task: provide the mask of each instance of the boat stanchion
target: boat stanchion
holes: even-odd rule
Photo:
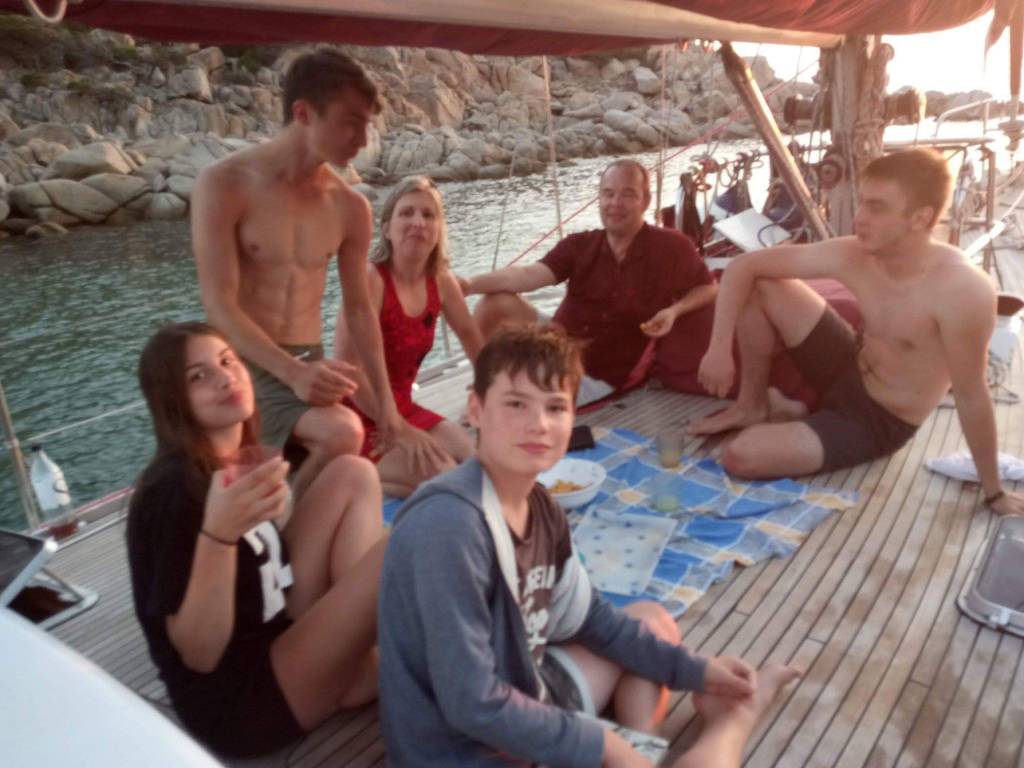
[[[41,517],[34,498],[31,483],[26,470],[26,466],[19,442],[15,433],[2,382],[0,379],[0,424],[2,424],[5,439],[10,449],[16,481],[26,520],[28,530],[37,530],[41,524]]]

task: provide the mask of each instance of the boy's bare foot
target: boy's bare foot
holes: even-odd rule
[[[801,677],[802,672],[791,666],[772,664],[761,668],[757,672],[755,691],[753,696],[743,699],[704,694],[695,694],[694,703],[697,710],[702,716],[706,725],[711,726],[722,719],[741,717],[749,722],[752,727],[771,705],[780,690],[792,681]]]
[[[767,402],[761,407],[750,408],[734,403],[734,404],[705,418],[690,424],[687,429],[688,433],[692,435],[702,435],[715,434],[735,429],[739,429],[766,421],[769,415]]]
[[[807,415],[809,409],[802,401],[786,397],[780,390],[770,386],[767,390],[768,412],[768,421],[775,422],[784,422],[797,420]]]

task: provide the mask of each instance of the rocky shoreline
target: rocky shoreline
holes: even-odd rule
[[[81,224],[122,224],[145,219],[173,219],[187,217],[193,181],[202,168],[235,150],[272,137],[280,125],[282,73],[303,47],[226,49],[185,44],[149,45],[112,32],[39,29],[32,22],[7,16],[0,31],[0,151],[0,234],[50,235]],[[474,56],[438,49],[365,48],[350,46],[344,49],[361,62],[381,89],[385,108],[371,126],[368,143],[346,172],[367,196],[374,198],[374,185],[388,184],[410,173],[427,173],[439,181],[499,178],[543,172],[549,160],[549,110],[558,160],[635,152],[688,144],[740,104],[715,56],[698,48],[666,52],[660,47],[622,51],[614,55],[549,58],[550,101],[541,59]],[[780,119],[787,96],[812,97],[815,85],[781,82],[762,57],[748,62],[762,90],[774,89],[767,102]],[[746,124],[733,123],[721,138],[750,138],[754,132]],[[48,61],[31,62],[34,45],[49,44]],[[664,100],[660,73],[663,60],[668,63]],[[59,35],[62,40],[33,40],[41,35]],[[964,104],[978,94],[957,96]],[[949,97],[929,94],[931,98],[948,103]]]

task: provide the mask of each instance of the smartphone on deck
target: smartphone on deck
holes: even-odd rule
[[[568,449],[571,452],[594,448],[596,444],[590,427],[586,425],[580,425],[574,427],[571,433]]]

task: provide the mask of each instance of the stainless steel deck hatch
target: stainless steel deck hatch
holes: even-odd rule
[[[971,618],[993,629],[999,629],[1024,637],[1024,517],[1010,516],[999,520],[993,533],[981,548],[957,602],[961,610]]]

